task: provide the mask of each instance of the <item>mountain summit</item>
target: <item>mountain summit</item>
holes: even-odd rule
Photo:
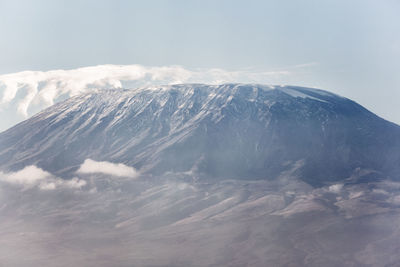
[[[145,175],[160,176],[169,174],[190,176],[199,179],[276,179],[284,175],[295,176],[315,186],[351,178],[364,179],[396,178],[400,172],[400,127],[382,119],[349,99],[321,90],[292,86],[270,86],[250,84],[227,84],[219,85],[184,84],[125,90],[100,90],[73,97],[53,106],[0,134],[0,169],[17,170],[29,165],[35,165],[66,178],[71,176],[87,158],[127,164],[134,167]]]

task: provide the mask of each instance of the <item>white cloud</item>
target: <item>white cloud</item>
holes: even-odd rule
[[[328,187],[328,189],[329,191],[337,194],[340,193],[343,187],[343,184],[335,184]]]
[[[57,179],[53,179],[43,182],[39,184],[39,188],[43,190],[53,190],[57,188],[58,187],[74,189],[79,189],[85,186],[88,183],[84,180],[80,179],[76,177],[75,177],[70,180]]]
[[[78,173],[90,174],[91,173],[100,173],[115,176],[125,177],[129,177],[134,178],[138,176],[138,172],[132,167],[125,165],[121,163],[117,163],[117,164],[105,161],[100,162],[89,159],[86,159],[83,164],[82,164],[78,170]]]
[[[80,188],[86,185],[87,184],[85,180],[80,179],[76,177],[75,177],[70,180],[65,180],[63,181],[63,185],[70,188]]]
[[[352,199],[358,198],[364,195],[364,192],[362,191],[357,191],[355,192],[351,192],[349,193],[349,197],[347,198]]]
[[[86,185],[86,181],[76,178],[70,180],[66,180],[56,177],[50,173],[39,168],[36,166],[32,165],[24,168],[24,169],[14,172],[5,173],[0,171],[0,181],[10,184],[15,185],[26,187],[33,187],[37,186],[40,190],[53,190],[60,187],[65,188],[80,188]]]
[[[39,186],[40,189],[43,190],[52,190],[56,189],[56,184],[53,182],[47,182],[45,183],[41,183]]]
[[[68,97],[73,96],[94,88],[101,89],[108,88],[106,89],[131,88],[152,85],[186,83],[205,83],[214,84],[228,82],[273,83],[281,83],[282,77],[290,74],[288,70],[268,71],[245,70],[235,71],[229,71],[221,69],[207,69],[189,70],[179,66],[155,67],[147,67],[139,65],[98,65],[100,66],[85,67],[71,70],[33,71],[27,71],[4,75],[0,75],[0,108],[5,107],[11,104],[16,106],[11,108],[26,118],[31,115],[35,111],[40,110],[53,104],[61,97]]]
[[[52,176],[50,173],[43,170],[33,165],[29,166],[28,166],[21,170],[16,172],[6,173],[0,172],[0,180],[11,184],[26,185],[33,185],[37,183],[42,180],[43,180]]]

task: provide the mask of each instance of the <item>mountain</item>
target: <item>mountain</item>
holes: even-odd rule
[[[122,266],[250,266],[327,267],[348,266],[367,267],[398,266],[400,261],[399,245],[400,197],[399,166],[400,158],[400,127],[378,117],[353,101],[322,90],[290,86],[270,86],[247,84],[231,84],[217,85],[185,84],[127,90],[94,90],[90,93],[76,96],[55,105],[0,134],[0,265],[13,267],[32,266],[85,266],[92,267]]]
[[[86,158],[121,163],[137,168],[143,175],[160,176],[168,174],[188,176],[198,179],[226,179],[271,180],[289,174],[316,186],[351,178],[363,180],[388,178],[397,179],[400,173],[400,127],[382,119],[349,99],[321,90],[292,86],[269,86],[249,84],[227,84],[219,85],[183,84],[167,86],[151,87],[128,90],[100,90],[73,97],[53,106],[0,134],[0,169],[14,171],[29,165],[35,165],[65,178],[72,176]]]

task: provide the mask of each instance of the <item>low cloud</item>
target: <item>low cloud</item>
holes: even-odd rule
[[[78,178],[74,178],[70,180],[66,180],[56,177],[50,173],[41,169],[34,165],[30,165],[21,170],[14,172],[7,172],[9,173],[0,172],[0,181],[9,184],[13,185],[27,187],[25,188],[37,187],[42,190],[53,190],[57,188],[80,188],[86,185],[86,181]]]
[[[57,179],[53,179],[43,182],[39,184],[39,188],[43,190],[53,190],[57,188],[79,189],[85,186],[88,183],[84,180],[80,179],[76,177],[75,177],[70,180]]]
[[[70,188],[80,188],[86,185],[87,184],[86,181],[83,180],[76,177],[72,178],[71,180],[67,180],[63,181],[63,185]]]
[[[100,162],[89,159],[86,159],[82,165],[80,167],[77,172],[80,173],[86,174],[97,173],[105,174],[114,176],[135,178],[138,176],[138,172],[132,167],[125,165],[121,163],[113,163],[105,161]]]
[[[53,176],[50,173],[43,170],[33,165],[26,167],[20,171],[7,173],[0,172],[0,180],[7,183],[21,185],[32,185],[36,184],[45,179]]]

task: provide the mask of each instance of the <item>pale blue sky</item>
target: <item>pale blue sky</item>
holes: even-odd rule
[[[398,0],[317,0],[289,1],[245,0],[241,1],[229,0],[158,0],[128,1],[108,0],[0,0],[0,74],[31,70],[70,69],[101,64],[138,64],[150,66],[180,65],[188,69],[207,68],[220,68],[228,70],[251,69],[273,71],[298,69],[295,75],[283,77],[281,83],[320,87],[352,98],[386,119],[400,123],[400,4]]]

